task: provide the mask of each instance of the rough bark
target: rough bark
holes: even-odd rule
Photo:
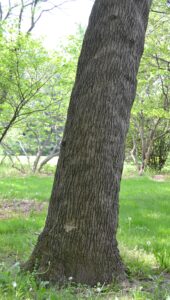
[[[96,0],[94,4],[85,36],[79,61],[76,79],[71,98],[65,130],[56,173],[45,227],[39,238],[31,257],[25,266],[26,270],[32,270],[36,265],[40,278],[63,284],[71,276],[74,282],[84,283],[93,285],[98,282],[105,283],[111,282],[115,278],[124,278],[124,269],[117,246],[116,235],[118,224],[118,197],[124,158],[124,151],[125,139],[129,124],[130,113],[136,90],[136,78],[144,44],[144,39],[151,0],[146,0]]]

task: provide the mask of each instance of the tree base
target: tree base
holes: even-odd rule
[[[110,283],[114,281],[118,282],[126,280],[125,270],[118,251],[117,246],[114,247],[108,257],[108,250],[110,253],[110,247],[104,252],[87,252],[87,255],[82,255],[81,251],[77,251],[77,253],[70,251],[66,248],[58,250],[54,242],[52,247],[47,248],[49,244],[48,242],[47,235],[45,239],[41,233],[37,245],[34,250],[29,260],[23,265],[23,270],[32,272],[34,271],[38,278],[44,281],[48,281],[53,284],[64,285],[70,282],[70,278],[75,283],[85,284],[93,286],[100,282],[102,284],[106,284]]]

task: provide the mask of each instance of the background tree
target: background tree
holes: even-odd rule
[[[1,60],[0,70],[2,75],[0,81],[1,106],[0,125],[0,141],[1,143],[8,131],[14,124],[33,112],[43,110],[46,108],[41,105],[42,88],[54,75],[58,71],[53,67],[52,60],[50,64],[50,58],[46,50],[42,47],[40,43],[34,40],[30,37],[26,37],[20,34],[16,39],[14,32],[14,40],[3,37],[0,44]]]
[[[79,27],[76,36],[70,36],[64,46],[61,46],[58,51],[53,51],[50,58],[45,51],[45,59],[41,61],[41,65],[39,65],[36,56],[32,54],[33,49],[28,50],[27,53],[31,58],[34,57],[34,62],[36,62],[37,72],[39,73],[39,77],[43,78],[44,74],[49,76],[52,70],[56,72],[45,84],[38,93],[29,100],[29,110],[26,104],[19,115],[11,126],[13,125],[13,129],[1,145],[2,146],[4,155],[9,158],[12,163],[13,167],[20,168],[22,172],[29,169],[35,172],[38,170],[40,171],[45,164],[59,153],[59,147],[63,133],[63,129],[66,117],[69,99],[71,90],[75,76],[75,72],[78,56],[82,41],[83,28]],[[28,166],[23,167],[22,160],[18,166],[20,158],[19,155],[23,155],[27,158]],[[3,115],[7,114],[9,119],[12,120],[6,105],[6,110],[4,110]],[[36,53],[38,53],[38,60],[41,55],[41,49],[36,47]],[[24,68],[28,69],[24,56]],[[48,63],[49,72],[45,67]],[[22,76],[21,81],[25,80]],[[29,73],[32,74],[32,68]],[[14,132],[13,139],[12,136],[12,132]],[[35,156],[30,158],[30,155]],[[42,156],[47,156],[42,159]]]
[[[25,116],[31,113],[31,107],[35,106],[36,97],[40,98],[40,90],[56,72],[56,70],[50,69],[53,65],[48,64],[49,56],[46,51],[39,42],[36,42],[30,35],[35,26],[45,12],[48,12],[60,6],[67,1],[59,1],[49,2],[41,0],[20,0],[16,1],[10,0],[8,2],[0,1],[0,50],[1,56],[0,73],[1,77],[0,84],[0,109],[1,113],[0,118],[1,123],[0,134],[0,144],[9,130],[20,118],[21,114]],[[34,100],[34,106],[30,104],[31,100]],[[26,107],[27,111],[29,106],[29,112],[23,111]],[[42,69],[42,68],[44,68],[44,75]],[[40,73],[42,77],[40,79]]]
[[[169,147],[170,119],[170,93],[169,86],[170,78],[169,57],[170,53],[169,48],[169,36],[170,26],[168,21],[169,19],[169,8],[159,2],[155,0],[150,17],[150,21],[147,33],[145,51],[142,60],[138,77],[138,87],[136,99],[133,107],[131,119],[131,125],[127,141],[127,154],[131,150],[131,155],[135,163],[140,174],[142,174],[147,166],[160,170],[164,165],[170,149]]]
[[[61,150],[53,187],[52,194],[45,227],[29,260],[25,266],[28,271],[36,268],[41,277],[50,281],[64,283],[71,275],[74,281],[93,285],[98,282],[103,283],[111,282],[113,278],[124,278],[124,270],[117,246],[116,235],[118,223],[118,197],[124,158],[124,151],[125,139],[129,124],[130,112],[136,92],[136,78],[140,60],[143,50],[145,33],[151,1],[128,1],[96,0],[94,4],[85,36],[79,61],[76,79],[71,97],[63,139],[61,145]]]

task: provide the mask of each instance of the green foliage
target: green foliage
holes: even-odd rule
[[[155,141],[152,152],[150,156],[148,164],[149,168],[159,171],[161,171],[164,166],[166,162],[168,157],[168,153],[170,152],[170,136],[169,134],[165,137],[161,137]]]
[[[80,46],[80,37],[83,33],[81,26],[79,29],[79,38],[70,37],[70,43],[67,47],[63,47],[58,51],[53,51],[50,53],[43,47],[41,42],[33,39],[31,32],[44,12],[50,11],[57,7],[49,4],[47,8],[43,9],[45,1],[41,1],[34,0],[29,2],[24,0],[22,1],[12,1],[5,3],[1,3],[0,30],[0,51],[1,55],[0,70],[0,141],[1,144],[10,129],[15,126],[27,130],[31,123],[36,123],[34,127],[40,127],[40,120],[45,124],[44,132],[41,131],[42,139],[39,144],[44,144],[44,136],[47,137],[47,132],[50,128],[55,126],[56,114],[59,122],[63,124],[66,114],[71,87],[75,76],[76,63]],[[52,137],[49,143],[56,144],[56,138]],[[36,117],[29,119],[31,113],[36,113]],[[26,25],[24,21],[25,14],[28,18]],[[53,124],[47,124],[50,117]],[[31,142],[31,135],[28,141]],[[35,147],[33,147],[32,151],[35,151]],[[28,119],[27,124],[24,121]],[[23,133],[19,131],[19,135]]]
[[[167,145],[169,140],[170,124],[170,118],[169,85],[170,81],[169,70],[169,35],[170,29],[169,16],[170,12],[168,7],[163,2],[155,0],[153,4],[146,37],[144,54],[142,59],[138,76],[138,85],[136,98],[133,107],[132,112],[130,129],[127,141],[127,155],[129,155],[129,150],[135,149],[134,150],[133,160],[136,155],[136,162],[135,162],[139,169],[141,164],[145,165],[145,167],[149,166],[155,169],[161,169],[163,165],[162,161],[165,160],[168,155],[170,148],[166,147],[162,148],[162,157],[160,157],[160,152],[158,151],[159,137],[163,135],[162,142]]]
[[[11,77],[5,78],[4,82],[16,87],[16,89],[8,88],[8,93],[5,93],[1,106],[0,131],[3,135],[4,127],[10,126],[10,130],[2,145],[4,155],[10,156],[25,155],[36,155],[34,165],[30,164],[30,168],[35,172],[39,168],[41,168],[40,160],[40,156],[45,155],[50,158],[58,154],[67,112],[68,105],[72,88],[74,82],[77,62],[82,40],[83,30],[80,26],[76,36],[69,36],[65,45],[60,46],[57,51],[52,51],[50,55],[42,46],[40,42],[36,42],[29,36],[20,35],[17,37],[19,45],[18,49],[20,56],[17,55],[17,62],[13,57],[6,60],[10,63],[11,58],[13,64],[12,73],[14,78],[11,84]],[[6,70],[10,69],[10,66],[5,65],[4,67]],[[15,76],[15,72],[19,73],[19,78]],[[0,91],[4,89],[1,84]],[[37,83],[42,88],[37,87]],[[24,95],[24,101],[21,99]]]
[[[33,112],[44,108],[44,103],[40,102],[45,96],[42,90],[44,86],[56,72],[56,70],[52,63],[48,54],[39,41],[34,40],[31,36],[26,36],[20,33],[17,37],[14,32],[7,32],[2,35],[0,41],[0,50],[1,56],[0,71],[1,75],[0,80],[0,92],[1,104],[0,111],[1,109],[0,120],[0,133],[2,136],[6,128],[11,127],[17,122]]]
[[[138,87],[136,101],[133,108],[133,114],[135,115],[142,111],[146,117],[153,118],[159,118],[170,119],[169,104],[167,102],[167,97],[169,97],[169,91],[167,87],[169,80],[169,70],[168,66],[169,58],[169,37],[170,25],[168,21],[169,19],[169,9],[164,6],[160,5],[160,1],[154,0],[152,10],[150,16],[146,37],[144,54],[141,62],[140,67],[138,78]],[[166,13],[161,14],[154,11],[159,11],[160,8]]]
[[[66,118],[68,105],[72,88],[74,82],[77,60],[80,49],[81,43],[80,37],[78,32],[77,36],[70,36],[65,47],[62,45],[58,51],[53,53],[53,65],[55,65],[57,72],[46,85],[43,91],[45,96],[41,103],[45,107],[48,109],[33,114],[29,117],[27,117],[26,122],[22,122],[22,132],[19,136],[19,140],[25,145],[26,151],[30,154],[37,154],[38,149],[42,148],[42,155],[47,155],[50,153],[50,149],[53,150],[58,144],[57,151],[59,148],[59,143],[61,140],[64,126]],[[46,100],[49,99],[49,102]]]

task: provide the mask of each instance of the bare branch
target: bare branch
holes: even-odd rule
[[[54,5],[48,9],[43,9],[40,13],[36,19],[35,16],[35,10],[36,9],[32,10],[31,22],[31,25],[27,32],[28,35],[31,31],[32,31],[36,24],[42,16],[44,13],[53,11],[54,9],[59,8],[63,5],[69,2],[77,1],[75,0],[66,0],[57,5]],[[38,2],[37,1],[35,5],[34,3],[34,8],[35,8]]]
[[[168,13],[164,11],[160,11],[151,9],[151,12],[161,14],[168,14]]]
[[[12,13],[13,10],[17,7],[19,7],[19,4],[15,4],[14,6],[11,5],[11,1],[9,0],[8,9],[5,16],[4,17],[3,19],[3,11],[2,14],[2,19],[1,20],[5,21],[9,18]]]

